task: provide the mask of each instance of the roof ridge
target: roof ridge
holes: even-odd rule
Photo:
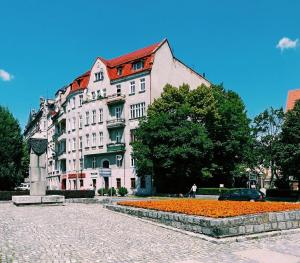
[[[166,41],[166,38],[161,41],[150,45],[133,51],[110,59],[106,59],[102,57],[98,57],[102,62],[106,64],[106,66],[110,67],[114,67],[118,65],[124,64],[134,60],[138,58],[140,58],[148,56],[155,52],[161,45],[163,43]]]

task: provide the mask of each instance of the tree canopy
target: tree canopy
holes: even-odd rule
[[[167,84],[160,98],[156,99],[153,104],[149,106],[147,117],[141,120],[139,127],[135,133],[136,141],[132,143],[134,157],[136,161],[137,172],[139,176],[152,174],[158,192],[183,192],[188,190],[193,183],[200,185],[207,183],[215,186],[221,183],[232,187],[234,171],[239,163],[243,162],[246,147],[250,139],[249,121],[246,115],[244,104],[238,95],[231,91],[226,91],[221,85],[208,87],[203,85],[191,91],[188,85],[183,85],[177,88]]]
[[[22,181],[22,157],[24,156],[23,151],[23,143],[22,139],[21,130],[18,122],[9,111],[5,108],[0,105],[0,190],[10,190]]]

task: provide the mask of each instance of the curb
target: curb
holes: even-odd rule
[[[120,212],[114,211],[107,208],[105,204],[103,207],[110,211],[110,212],[124,216],[144,222],[152,225],[170,230],[177,232],[196,238],[210,242],[216,244],[224,244],[228,243],[241,242],[258,239],[270,237],[283,236],[285,235],[296,234],[300,233],[300,229],[279,230],[261,233],[253,234],[249,234],[241,236],[229,237],[220,238],[216,238],[202,234],[196,233],[189,231],[184,230],[167,225],[160,223],[155,222],[150,219],[145,219],[132,215],[127,214]]]

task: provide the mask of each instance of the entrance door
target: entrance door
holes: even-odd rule
[[[96,179],[92,179],[93,185],[93,189],[96,190]]]
[[[104,177],[105,189],[107,190],[109,187],[109,177]]]
[[[62,179],[62,184],[61,189],[64,190],[66,189],[66,179]]]

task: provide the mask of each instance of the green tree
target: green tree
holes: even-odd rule
[[[202,86],[190,91],[189,85],[183,85],[177,88],[167,84],[160,98],[156,99],[153,104],[149,106],[147,117],[140,121],[140,125],[136,132],[136,140],[133,144],[133,156],[136,161],[138,175],[152,174],[158,192],[183,192],[188,190],[193,183],[202,184],[209,178],[214,184],[232,182],[233,172],[237,164],[243,160],[244,146],[249,140],[249,124],[242,101],[234,92],[226,91],[220,86],[206,87]]]
[[[300,101],[296,101],[294,108],[286,113],[284,122],[282,128],[282,130],[280,138],[281,148],[277,155],[280,168],[281,168],[282,177],[281,180],[287,182],[289,181],[289,177],[294,177],[300,184]],[[299,191],[299,197],[300,195],[300,189]]]
[[[271,178],[270,185],[273,186],[275,178],[277,181],[279,177],[279,169],[278,164],[276,160],[278,154],[281,150],[281,145],[279,142],[282,127],[284,118],[284,113],[282,108],[276,109],[272,108],[267,109],[254,118],[253,123],[253,134],[254,138],[253,157],[253,170],[260,171],[260,173],[264,173],[266,169],[270,169],[271,173]]]
[[[21,131],[20,127],[18,122],[9,111],[5,108],[0,106],[0,190],[9,190],[14,188],[18,184],[22,181],[22,177],[21,172],[22,168],[23,146]]]
[[[214,122],[212,122],[208,128],[210,135],[214,145],[212,169],[213,167],[213,178],[212,183],[216,186],[223,184],[228,187],[232,187],[234,184],[234,177],[238,174],[237,170],[240,171],[241,164],[246,163],[247,152],[249,152],[249,146],[251,142],[250,129],[249,125],[250,121],[247,117],[244,103],[237,93],[229,90],[225,90],[221,84],[217,86],[212,86],[211,88],[216,102],[216,106],[218,114]]]
[[[184,85],[178,88],[167,85],[161,97],[156,100],[148,109],[148,116],[140,122],[140,126],[136,131],[136,140],[132,145],[134,150],[133,155],[136,161],[138,175],[153,174],[153,178],[158,192],[180,192],[187,191],[191,184],[198,181],[203,176],[207,176],[207,172],[212,144],[202,123],[195,122],[191,121],[191,107],[187,100],[190,91],[188,86]]]

